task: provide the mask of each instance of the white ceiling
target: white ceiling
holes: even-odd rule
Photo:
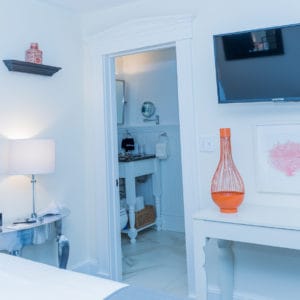
[[[37,1],[44,2],[58,6],[75,11],[79,13],[89,12],[91,11],[105,9],[112,7],[119,6],[125,4],[140,1],[142,0],[39,0]]]

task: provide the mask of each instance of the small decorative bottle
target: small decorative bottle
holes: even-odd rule
[[[42,64],[42,51],[38,49],[38,43],[32,43],[31,42],[30,47],[27,51],[26,49],[25,57],[25,61],[28,62],[39,64]]]
[[[237,208],[243,200],[245,191],[243,181],[234,163],[232,157],[230,135],[231,137],[230,128],[220,128],[220,160],[216,170],[212,179],[211,188],[211,195],[214,202],[220,207],[220,211],[224,213],[237,213]]]

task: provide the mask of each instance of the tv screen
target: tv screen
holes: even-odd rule
[[[259,102],[266,101],[300,101],[300,25],[285,26],[234,33],[218,35],[214,35],[214,45],[218,95],[219,103]]]

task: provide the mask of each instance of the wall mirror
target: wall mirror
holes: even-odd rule
[[[117,111],[117,124],[120,125],[124,124],[124,114],[126,101],[125,98],[125,81],[123,80],[116,80],[116,93]]]
[[[154,103],[149,101],[145,101],[142,105],[141,112],[144,117],[149,118],[153,116],[155,112],[156,109]]]

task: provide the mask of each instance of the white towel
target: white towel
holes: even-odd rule
[[[162,141],[164,142],[160,142],[156,144],[156,157],[160,159],[167,159],[168,157],[168,145],[167,141]]]

